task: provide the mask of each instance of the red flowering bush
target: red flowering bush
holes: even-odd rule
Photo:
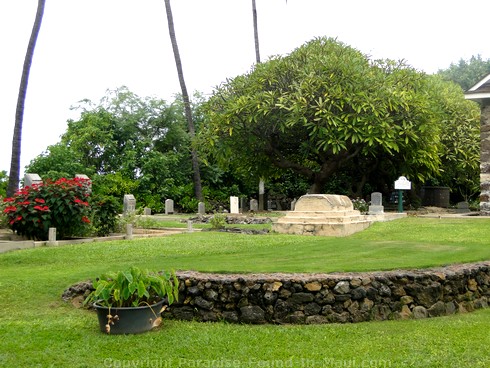
[[[87,231],[90,223],[89,219],[91,210],[88,200],[90,193],[90,182],[85,179],[67,179],[63,178],[53,182],[47,182],[22,188],[12,197],[4,199],[4,207],[3,211],[7,218],[7,225],[15,232],[30,239],[41,240],[47,240],[50,227],[56,227],[58,239],[82,235]]]

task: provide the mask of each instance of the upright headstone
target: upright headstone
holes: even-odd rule
[[[239,198],[235,196],[231,196],[230,199],[230,213],[233,214],[238,214],[239,212]]]
[[[167,199],[165,202],[165,213],[166,215],[173,214],[174,212],[174,201],[171,199]]]
[[[146,216],[150,216],[151,214],[151,208],[145,207],[144,210],[144,215]]]
[[[456,212],[459,213],[468,213],[470,212],[469,203],[465,201],[457,203]]]
[[[78,179],[86,180],[87,186],[86,184],[87,190],[87,192],[90,193],[92,192],[92,184],[89,177],[87,175],[83,174],[77,174],[76,173],[75,178]]]
[[[254,212],[258,212],[259,207],[257,199],[251,199],[250,202],[250,211]]]
[[[136,207],[136,202],[135,197],[131,194],[126,194],[128,195],[124,195],[123,208],[123,214],[128,214],[135,211]]]
[[[373,192],[371,195],[371,203],[369,207],[368,214],[371,215],[383,214],[384,212],[384,207],[382,204],[382,193],[378,192]]]
[[[201,215],[205,215],[205,203],[203,202],[199,202],[198,205],[198,214]]]
[[[50,227],[48,231],[48,245],[53,246],[59,245],[56,239],[56,228],[52,227]]]
[[[126,224],[126,232],[125,239],[129,240],[133,239],[133,225],[131,223],[127,223],[129,224]]]
[[[41,178],[38,174],[32,173],[26,173],[24,176],[24,187],[31,186],[34,184],[40,184],[42,183],[42,179]]]
[[[260,179],[259,184],[259,209],[260,211],[264,211],[265,191],[265,183],[263,179]]]
[[[294,211],[295,209],[296,204],[297,200],[298,199],[294,198],[291,203],[291,211]]]
[[[190,232],[188,233],[193,232],[193,224],[192,220],[188,220],[187,223],[187,231]]]

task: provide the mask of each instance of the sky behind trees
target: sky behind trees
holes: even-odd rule
[[[21,169],[51,144],[55,144],[66,129],[66,119],[79,117],[70,107],[86,97],[97,102],[109,90],[124,85],[141,96],[156,96],[171,100],[180,90],[167,28],[164,3],[160,0],[48,0],[32,66],[25,108]],[[404,59],[415,68],[430,73],[447,68],[453,62],[480,54],[485,59],[490,58],[485,22],[478,21],[480,15],[490,12],[489,0],[448,1],[436,0],[415,0],[408,3],[385,0],[353,0],[347,1],[299,0],[257,0],[258,24],[262,61],[275,54],[285,54],[315,37],[325,36],[333,37],[376,58]],[[255,60],[251,0],[172,0],[172,7],[177,36],[188,90],[210,93],[213,87],[225,80],[250,70]],[[37,0],[0,1],[0,47],[2,58],[0,73],[0,170],[9,170],[15,108],[23,61],[37,6]]]

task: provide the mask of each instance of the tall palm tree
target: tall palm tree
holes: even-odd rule
[[[189,96],[187,90],[184,78],[182,64],[176,38],[171,7],[170,0],[165,0],[165,5],[169,30],[169,33],[177,69],[178,77],[181,88],[184,105],[185,116],[187,121],[189,133],[192,139],[195,135],[195,130]],[[203,199],[199,163],[197,152],[193,146],[191,149],[191,157],[193,172],[195,197],[202,202]]]
[[[256,1],[252,0],[252,8],[253,18],[254,38],[255,44],[256,64],[260,63],[260,51],[259,44],[258,31],[257,18]]]
[[[37,40],[39,33],[43,17],[45,4],[45,0],[38,0],[38,5],[32,32],[29,41],[23,67],[17,102],[12,146],[11,165],[9,175],[9,181],[7,189],[7,196],[12,196],[19,187],[20,175],[20,165],[22,134],[22,128],[24,112],[24,108],[31,65]]]
[[[258,64],[261,62],[260,57],[260,53],[258,33],[258,23],[257,18],[256,1],[252,0],[252,13],[253,19],[254,39],[255,47],[256,63]],[[265,193],[264,192],[265,180],[262,178],[260,178],[259,183],[259,199],[258,203],[260,212],[264,210]]]

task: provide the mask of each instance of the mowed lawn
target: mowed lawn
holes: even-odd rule
[[[377,223],[365,231],[346,238],[329,238],[272,234],[268,235],[248,235],[211,232],[197,232],[157,238],[38,248],[0,254],[0,367],[334,367],[490,367],[490,309],[434,319],[306,326],[246,325],[168,321],[158,330],[134,336],[107,336],[99,332],[95,313],[77,308],[60,300],[63,290],[74,283],[96,277],[100,273],[134,265],[154,270],[169,269],[211,272],[310,272],[363,271],[417,268],[490,260],[490,218],[442,219],[409,218],[386,223]]]

